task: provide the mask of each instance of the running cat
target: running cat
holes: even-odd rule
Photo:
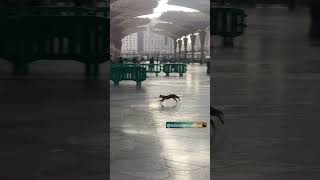
[[[163,96],[165,95],[161,95],[158,97],[163,99],[159,100],[159,101],[163,102],[163,101],[168,99],[172,99],[176,101],[178,104],[177,98],[180,102],[180,97],[174,94],[169,94],[171,95]]]

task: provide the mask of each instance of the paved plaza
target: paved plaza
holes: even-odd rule
[[[110,95],[111,119],[110,125],[111,131],[111,179],[142,180],[183,180],[210,179],[210,128],[176,129],[165,128],[165,121],[209,121],[210,86],[209,77],[206,72],[206,66],[201,66],[197,64],[192,65],[188,65],[187,74],[180,78],[178,74],[173,74],[165,78],[165,74],[161,74],[157,77],[151,74],[142,84],[142,87],[137,89],[134,82],[127,81],[121,82],[119,86],[115,86],[111,85]],[[166,101],[161,104],[158,102],[160,94],[165,95],[174,93],[181,96],[181,102],[177,103],[172,100]]]

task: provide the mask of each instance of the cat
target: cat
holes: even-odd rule
[[[177,98],[180,102],[180,97],[174,94],[169,94],[171,95],[163,96],[165,95],[161,95],[158,97],[163,99],[159,100],[160,102],[164,102],[163,101],[168,99],[172,99],[176,101],[178,104]]]

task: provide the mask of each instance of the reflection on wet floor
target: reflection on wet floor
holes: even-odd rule
[[[313,180],[320,179],[320,146],[318,142],[320,124],[319,120],[320,114],[318,110],[320,103],[319,99],[320,80],[319,47],[311,46],[308,37],[309,22],[307,9],[299,9],[294,12],[289,12],[285,9],[248,9],[248,28],[246,34],[237,40],[235,48],[223,48],[216,44],[214,65],[213,69],[215,86],[211,86],[212,94],[211,102],[225,112],[225,126],[218,129],[215,145],[216,149],[211,168],[215,169],[212,178],[218,180],[298,180],[304,179]]]
[[[111,175],[111,179],[124,179],[128,180],[143,179],[183,180],[208,179],[210,174],[209,169],[210,159],[209,128],[167,129],[165,125],[166,121],[209,121],[209,95],[210,91],[209,82],[209,77],[206,73],[206,66],[194,65],[189,65],[187,74],[184,78],[174,74],[167,78],[163,73],[158,77],[151,75],[147,80],[143,82],[141,88],[137,89],[134,82],[121,82],[118,87],[111,86]],[[160,94],[164,95],[171,94],[178,94],[181,98],[181,102],[177,103],[173,100],[169,100],[162,103],[158,102]]]
[[[43,180],[52,179],[88,179],[92,180],[103,179],[107,179],[108,175],[106,170],[107,166],[106,162],[108,150],[106,148],[107,138],[106,127],[108,95],[105,93],[108,91],[107,80],[90,80],[86,81],[82,76],[73,75],[73,78],[64,78],[64,75],[54,75],[49,72],[45,72],[42,76],[34,76],[19,78],[8,75],[8,78],[1,76],[0,81],[0,139],[1,143],[0,156],[1,179],[39,179]],[[1,69],[9,68],[1,64]],[[55,64],[62,67],[68,64]],[[4,71],[0,70],[2,74],[6,74]],[[74,66],[68,66],[71,70]]]

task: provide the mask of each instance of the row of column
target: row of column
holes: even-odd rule
[[[178,49],[178,58],[180,62],[182,59],[182,54],[181,47],[182,49],[182,44],[184,44],[184,59],[187,59],[187,53],[188,37],[185,36],[184,38],[176,40],[178,39],[175,39],[174,42],[174,57],[176,60],[177,56],[177,47]],[[200,50],[201,54],[200,63],[201,65],[205,60],[205,44],[206,32],[205,30],[201,30],[199,33],[200,41]],[[194,48],[196,39],[196,35],[195,34],[191,34],[190,36],[191,42],[191,61],[194,62]]]

